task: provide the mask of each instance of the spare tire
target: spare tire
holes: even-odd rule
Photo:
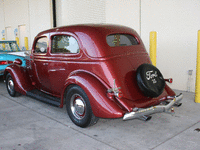
[[[136,73],[137,83],[140,89],[143,93],[145,96],[150,97],[158,97],[163,91],[165,87],[165,81],[161,73],[156,67],[151,64],[143,64],[139,66]]]

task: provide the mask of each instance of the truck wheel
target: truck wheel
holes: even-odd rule
[[[21,95],[15,91],[13,78],[12,77],[10,73],[8,73],[6,77],[6,84],[7,90],[10,96],[15,97]]]
[[[89,100],[86,94],[82,88],[78,86],[73,86],[67,91],[66,98],[66,108],[69,116],[73,123],[77,124],[76,125],[84,128],[92,125],[96,123],[97,123],[98,119],[99,118],[95,117],[92,111]]]
[[[154,66],[150,64],[143,64],[139,66],[136,73],[137,81],[138,86],[145,96],[150,97],[158,97],[163,91],[165,87],[165,81],[160,71]]]

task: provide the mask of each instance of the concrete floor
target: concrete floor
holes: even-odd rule
[[[41,102],[31,98],[24,96],[13,98],[8,95],[5,84],[1,78],[0,81],[0,150],[137,150],[200,150],[200,133],[197,128],[200,128],[200,104],[194,103],[194,93],[183,92],[184,95],[183,104],[180,108],[175,108],[175,114],[174,116],[167,114],[156,114],[152,115],[152,120],[145,122],[136,119],[127,121],[122,121],[122,119],[100,119],[97,124],[91,127],[83,129],[78,127],[72,123],[68,116],[65,108],[61,109]],[[178,95],[181,91],[176,91]]]

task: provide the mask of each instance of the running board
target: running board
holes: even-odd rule
[[[29,91],[27,91],[26,95],[33,98],[49,104],[59,107],[60,105],[60,100],[61,102],[60,98],[54,97],[40,91],[36,89]]]

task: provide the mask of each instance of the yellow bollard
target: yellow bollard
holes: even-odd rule
[[[3,48],[4,50],[5,48],[5,44],[2,44]],[[2,40],[5,40],[5,38],[2,38]]]
[[[198,32],[197,48],[197,53],[196,68],[196,82],[195,97],[195,101],[196,103],[200,103],[200,29]]]
[[[27,51],[29,47],[28,46],[28,37],[24,37],[24,42],[26,49]]]
[[[15,39],[17,43],[18,47],[19,45],[19,38],[17,36]]]
[[[155,31],[151,31],[150,34],[150,58],[152,62],[153,65],[156,66],[156,56],[157,42],[157,32]]]

